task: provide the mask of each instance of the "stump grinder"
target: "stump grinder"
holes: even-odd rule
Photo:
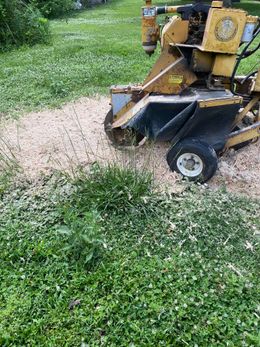
[[[104,123],[105,131],[112,143],[118,146],[140,146],[147,138],[156,141],[168,141],[170,148],[165,156],[170,169],[193,181],[206,182],[216,173],[218,157],[231,147],[238,149],[258,139],[260,133],[260,17],[248,15],[245,10],[223,7],[222,1],[212,1],[211,5],[198,1],[191,5],[158,7],[152,5],[152,0],[147,0],[142,10],[142,46],[148,55],[153,54],[159,41],[161,48],[161,54],[142,84],[122,86],[111,86],[111,109],[108,113]],[[247,63],[251,71],[245,76],[236,75],[241,64],[246,59],[250,59]],[[164,25],[157,25],[157,16],[167,14]],[[254,58],[248,58],[254,54]]]

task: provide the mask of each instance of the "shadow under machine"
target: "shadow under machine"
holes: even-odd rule
[[[157,7],[152,5],[152,0],[146,0],[146,5],[142,9],[142,44],[146,54],[151,55],[155,50],[159,41],[161,45],[161,54],[142,84],[111,87],[111,109],[108,113],[104,122],[105,130],[110,140],[117,146],[140,145],[146,138],[156,141],[169,141],[169,148],[166,158],[171,170],[176,171],[189,179],[204,182],[213,176],[217,168],[217,157],[230,147],[239,148],[257,139],[260,135],[260,34],[260,17],[251,16],[244,10],[223,7],[222,1],[212,1],[211,5],[199,2],[190,5]],[[237,76],[238,67],[245,59],[249,59],[250,71],[246,76]],[[172,16],[167,16],[164,26],[157,25],[157,15],[176,13]],[[255,53],[256,60],[249,58]]]

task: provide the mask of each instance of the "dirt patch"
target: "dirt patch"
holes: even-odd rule
[[[168,144],[152,144],[147,143],[142,147],[132,150],[121,151],[113,148],[108,141],[103,130],[103,120],[109,108],[109,98],[99,97],[94,99],[84,98],[74,103],[69,103],[60,109],[43,111],[29,114],[18,121],[8,121],[2,127],[0,135],[1,139],[1,151],[10,153],[17,158],[20,165],[27,174],[33,177],[37,176],[42,172],[46,172],[53,169],[73,169],[77,165],[89,165],[96,161],[105,162],[118,162],[124,165],[131,165],[141,169],[148,169],[153,171],[156,179],[159,183],[169,186],[173,192],[183,190],[183,184],[178,175],[169,171],[165,158],[168,148]],[[259,142],[236,152],[231,150],[221,158],[219,164],[219,169],[216,175],[207,185],[214,189],[224,185],[230,191],[241,193],[256,197],[260,197],[260,146]]]

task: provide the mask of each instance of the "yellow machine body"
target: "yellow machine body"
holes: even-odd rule
[[[258,16],[251,16],[244,10],[223,7],[222,1],[212,1],[211,6],[199,3],[193,5],[156,7],[152,5],[152,0],[146,0],[146,6],[142,7],[142,45],[145,51],[149,55],[153,54],[159,43],[161,47],[161,54],[142,84],[131,86],[115,86],[111,87],[112,109],[105,123],[105,129],[113,142],[113,140],[109,133],[116,132],[117,140],[122,143],[128,143],[125,139],[125,128],[132,124],[136,124],[135,119],[145,108],[149,109],[151,103],[162,104],[162,110],[168,100],[179,103],[179,95],[185,102],[185,95],[191,93],[199,94],[197,103],[200,110],[207,109],[211,112],[213,106],[227,108],[231,105],[237,105],[238,113],[234,120],[229,137],[226,142],[225,149],[259,137],[260,131],[259,101],[260,97],[260,66],[258,73],[245,78],[234,76],[234,70],[237,66],[238,56],[241,45],[251,41],[260,22]],[[253,110],[252,124],[242,129],[238,128],[245,117]],[[167,19],[162,29],[157,23],[157,16],[163,14],[175,14]],[[146,116],[149,127],[151,114]],[[208,100],[203,100],[203,95],[207,95]],[[202,100],[199,99],[202,94]]]
[[[157,12],[156,7],[152,5],[151,1],[147,0],[146,6],[142,7],[142,44],[146,53],[151,55],[155,50],[159,41],[161,45],[161,54],[143,83],[139,88],[143,93],[179,94],[197,80],[196,72],[209,72],[212,76],[231,77],[236,61],[236,54],[240,45],[245,26],[248,20],[255,24],[259,18],[255,16],[249,16],[246,11],[237,9],[223,8],[222,1],[213,1],[210,9],[201,43],[194,44],[195,49],[193,50],[192,65],[188,67],[178,47],[191,44],[185,44],[188,38],[190,28],[190,24],[188,20],[182,20],[179,16],[175,15],[171,17],[160,32],[160,28],[157,22]],[[179,6],[165,6],[165,13],[177,13]],[[136,103],[130,101],[124,109],[128,109]],[[259,89],[259,77],[255,87],[255,91]],[[113,87],[113,94],[115,91],[115,87]],[[124,114],[121,110],[120,114]]]

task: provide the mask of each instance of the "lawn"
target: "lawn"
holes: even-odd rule
[[[0,177],[0,346],[39,346],[43,347],[62,346],[126,346],[229,347],[260,346],[259,322],[260,312],[260,285],[259,280],[260,258],[259,234],[260,226],[260,201],[229,194],[225,190],[211,191],[205,187],[186,184],[184,193],[174,194],[160,191],[148,173],[139,173],[130,168],[92,166],[90,172],[74,171],[74,177],[59,173],[39,178],[35,183],[19,178],[9,180],[17,170],[15,158],[9,157],[6,174]],[[0,114],[18,114],[31,110],[60,106],[63,102],[98,93],[107,94],[110,84],[141,81],[157,57],[147,58],[140,44],[140,0],[111,0],[109,4],[76,14],[68,20],[51,21],[53,35],[52,44],[27,47],[0,55],[1,101]],[[244,2],[243,7],[252,7],[252,2]],[[253,9],[260,14],[257,2]]]
[[[0,346],[7,346],[206,346],[260,346],[259,326],[259,264],[260,257],[259,240],[259,203],[229,195],[225,192],[202,191],[194,187],[188,187],[184,193],[177,195],[157,193],[148,175],[136,173],[129,169],[103,168],[95,166],[91,174],[80,174],[73,180],[60,176],[45,178],[34,185],[25,182],[4,192],[0,205],[1,212],[0,229],[0,280]]]
[[[142,81],[157,57],[149,58],[144,52],[141,46],[140,14],[141,0],[110,0],[108,4],[75,14],[72,19],[51,21],[51,29],[53,33],[52,42],[48,45],[39,45],[32,47],[23,47],[18,50],[0,54],[0,93],[1,97],[0,114],[19,114],[27,111],[41,109],[47,107],[56,107],[69,100],[74,100],[82,96],[98,94],[108,94],[110,84],[125,84]],[[236,6],[241,6],[253,13],[260,15],[260,3],[254,2],[244,2]],[[259,58],[255,56],[254,60],[246,62],[241,72],[245,72],[256,63]],[[157,1],[158,4],[165,4],[165,1]]]

